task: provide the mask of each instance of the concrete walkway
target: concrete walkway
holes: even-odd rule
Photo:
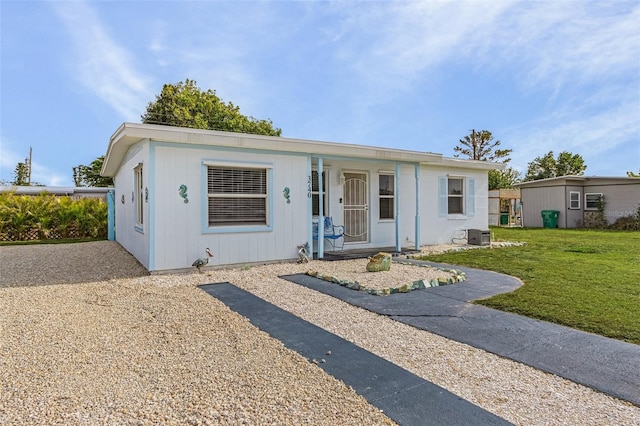
[[[421,426],[426,424],[443,425],[507,425],[511,423],[396,365],[292,314],[256,296],[229,283],[221,283],[200,286],[202,290],[221,301],[231,309],[250,320],[252,324],[311,361],[315,360],[317,365],[326,372],[350,386],[370,403],[378,408],[397,423],[406,426]]]
[[[456,266],[414,261],[418,263],[454,268],[465,272],[467,280],[463,283],[385,296],[374,296],[301,274],[280,277],[332,296],[354,305],[407,324],[487,351],[562,377],[640,406],[640,346],[580,331],[570,328],[468,303],[467,302],[514,290],[521,285],[520,281],[512,277],[492,272]]]

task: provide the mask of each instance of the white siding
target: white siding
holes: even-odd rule
[[[131,196],[134,191],[134,170],[139,164],[143,164],[143,185],[149,188],[149,148],[148,143],[139,143],[130,148],[114,179],[115,189],[115,207],[116,241],[136,258],[145,268],[149,269],[149,238],[150,234],[149,221],[150,206],[149,202],[144,202],[144,209],[143,213],[145,222],[142,230],[136,230],[136,206]]]
[[[209,265],[232,265],[293,259],[297,257],[297,246],[307,242],[310,213],[307,185],[309,158],[305,155],[273,153],[205,146],[152,142],[144,142],[133,146],[129,151],[116,176],[116,239],[148,269],[153,272],[188,269],[195,259],[205,256],[205,248],[210,248],[214,255]],[[450,243],[455,234],[468,229],[486,229],[488,225],[487,171],[460,168],[453,170],[442,167],[420,166],[420,245]],[[343,191],[340,174],[348,171],[366,173],[368,185],[369,241],[345,245],[345,249],[365,247],[391,247],[396,245],[396,220],[399,220],[399,239],[402,247],[415,247],[416,183],[414,165],[405,163],[400,166],[399,190],[395,194],[400,204],[395,220],[379,220],[379,174],[395,172],[396,162],[324,159],[324,170],[327,175],[328,215],[333,217],[335,224],[343,224]],[[270,229],[248,232],[213,232],[207,227],[206,162],[217,164],[267,165],[270,170]],[[438,216],[438,179],[448,174],[474,181],[473,216]],[[135,231],[135,204],[131,202],[134,180],[134,167],[143,163],[144,185],[149,191],[149,201],[144,203],[145,222],[143,232]],[[186,185],[189,203],[185,203],[179,192],[181,185]],[[283,195],[284,187],[289,188],[290,204]],[[126,203],[119,202],[124,193]]]
[[[488,175],[486,171],[482,171],[466,169],[450,169],[422,166],[421,171],[421,180],[420,184],[421,194],[421,245],[450,244],[455,236],[463,235],[469,229],[488,229]],[[448,176],[462,177],[466,180],[473,179],[474,183],[474,211],[473,216],[461,215],[448,215],[443,217],[439,213],[438,187],[439,177]]]
[[[307,239],[308,198],[307,193],[307,158],[303,156],[230,151],[197,146],[189,147],[159,144],[155,148],[155,262],[153,266],[156,271],[189,268],[195,259],[205,256],[204,248],[209,247],[214,255],[209,265],[227,265],[291,259],[297,258],[296,246],[305,243]],[[272,230],[234,233],[212,232],[206,228],[206,166],[202,162],[211,162],[224,164],[267,165],[272,169],[269,198]],[[186,185],[189,202],[185,204],[179,193],[179,185]],[[284,198],[283,191],[286,186],[290,191],[290,203]]]

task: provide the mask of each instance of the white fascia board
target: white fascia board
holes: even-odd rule
[[[448,168],[472,169],[477,170],[505,170],[507,166],[506,164],[493,162],[474,160],[469,160],[454,158],[447,157],[443,157],[441,166]]]
[[[442,154],[340,143],[247,134],[135,123],[123,123],[116,131],[110,139],[101,174],[105,176],[114,176],[129,147],[138,142],[144,140],[167,142],[179,144],[189,144],[265,150],[269,151],[297,153],[314,156],[337,157],[348,157],[356,159],[371,159],[460,168],[485,170],[504,169],[505,164],[482,161],[463,160],[454,158],[443,158]]]

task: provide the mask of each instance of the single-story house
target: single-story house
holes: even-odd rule
[[[613,223],[620,217],[633,215],[640,205],[640,178],[624,177],[576,176],[564,176],[519,183],[515,185],[520,189],[522,205],[522,222],[525,227],[543,227],[542,210],[555,210],[559,212],[557,223],[558,228],[574,228],[583,227],[591,216],[601,211],[609,224]]]
[[[402,248],[451,242],[453,237],[468,229],[486,229],[488,225],[488,170],[505,168],[502,164],[444,157],[440,154],[377,147],[155,125],[123,123],[110,139],[101,175],[115,178],[115,239],[152,273],[190,268],[193,261],[204,256],[206,247],[214,254],[208,265],[234,265],[296,259],[299,246],[308,244],[321,259],[330,243],[324,239],[324,226],[313,226],[330,217],[335,225],[343,225],[344,249],[392,247],[399,252]]]

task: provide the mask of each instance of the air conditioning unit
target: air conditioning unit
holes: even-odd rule
[[[468,231],[467,238],[468,244],[472,245],[476,245],[483,246],[490,245],[491,239],[489,230],[469,229]]]

